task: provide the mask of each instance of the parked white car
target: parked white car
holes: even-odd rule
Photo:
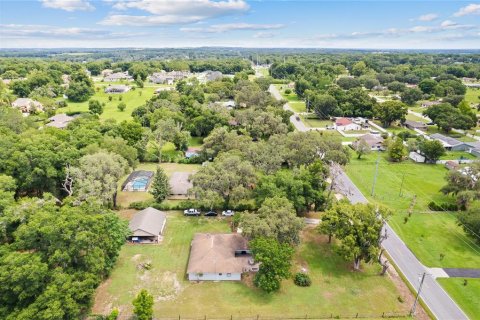
[[[184,210],[184,215],[187,216],[198,216],[200,215],[200,211],[196,209],[190,208],[192,209],[188,209]]]
[[[234,211],[232,210],[224,210],[226,211],[222,211],[222,216],[224,216],[229,217],[234,216]]]

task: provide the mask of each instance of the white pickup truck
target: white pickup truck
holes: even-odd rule
[[[184,215],[187,216],[199,216],[201,212],[199,210],[191,208],[192,209],[188,209],[184,210]]]

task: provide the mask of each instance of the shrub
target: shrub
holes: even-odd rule
[[[311,280],[308,274],[303,273],[299,272],[300,273],[296,273],[294,277],[294,282],[297,286],[306,287],[310,286],[311,284]]]
[[[431,201],[428,205],[429,209],[433,211],[458,211],[459,209],[457,204],[453,203],[443,203],[439,204],[433,201]]]
[[[288,95],[292,93],[291,89],[286,89],[285,91],[285,95],[286,94]]]

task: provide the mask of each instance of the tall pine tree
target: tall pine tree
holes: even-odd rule
[[[170,192],[170,189],[169,180],[166,174],[163,169],[159,166],[158,165],[156,173],[150,192],[154,197],[154,198],[157,202],[161,202],[166,199]]]

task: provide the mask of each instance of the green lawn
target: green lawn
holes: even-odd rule
[[[332,126],[333,124],[334,123],[330,120],[321,120],[313,116],[301,116],[302,121],[306,126],[314,128],[324,128],[328,126]],[[329,130],[332,131],[337,131],[335,130]]]
[[[469,316],[471,320],[480,320],[480,305],[479,301],[480,293],[480,279],[467,279],[467,284],[465,287],[463,278],[445,278],[441,279],[436,279],[449,294],[460,306],[465,313]]]
[[[445,155],[440,158],[442,160],[457,160],[462,158],[463,159],[478,159],[477,157],[469,153],[461,151],[447,151]]]
[[[400,163],[393,163],[386,160],[386,153],[371,152],[371,154],[364,156],[359,160],[353,154],[350,164],[346,166],[346,171],[349,176],[366,197],[375,202],[382,203],[402,214],[406,213],[413,195],[417,196],[415,210],[420,211],[428,210],[428,203],[433,200],[440,203],[450,201],[454,201],[449,197],[445,196],[439,192],[442,186],[446,183],[444,178],[448,170],[442,165],[419,164],[408,160]],[[370,196],[373,183],[373,179],[375,171],[375,162],[378,156],[379,162],[379,168],[374,198]],[[402,196],[399,196],[402,178],[405,173],[405,178],[403,186]]]
[[[109,83],[95,83],[95,87],[98,89],[95,94],[91,99],[97,100],[102,103],[105,103],[104,111],[100,118],[103,119],[108,119],[112,118],[118,121],[128,120],[131,119],[131,112],[137,107],[142,105],[154,95],[155,87],[136,88],[135,90],[131,90],[122,94],[105,94],[104,89]],[[68,101],[68,106],[65,108],[59,109],[59,112],[88,112],[88,101],[79,103]],[[117,107],[120,102],[126,102],[126,109],[122,112],[117,109]],[[113,97],[112,101],[107,100],[109,96]],[[131,82],[129,86],[134,86]],[[122,101],[118,100],[122,96]]]
[[[461,227],[456,224],[455,213],[414,213],[405,224],[403,219],[404,215],[395,215],[391,220],[391,225],[414,253],[426,267],[446,267],[478,268],[480,265],[480,246],[465,235]],[[445,254],[442,260],[440,254]]]
[[[363,266],[363,272],[351,272],[351,265],[334,253],[324,237],[317,234],[315,230],[304,231],[304,240],[297,250],[293,271],[299,270],[300,266],[307,269],[313,281],[312,287],[304,288],[295,286],[291,280],[285,280],[279,293],[266,294],[244,282],[214,282],[192,283],[185,279],[185,272],[188,261],[190,242],[195,232],[228,232],[229,228],[227,220],[185,217],[178,212],[168,212],[165,237],[161,245],[125,245],[122,249],[118,262],[109,279],[98,289],[93,313],[105,313],[113,307],[119,308],[122,317],[126,317],[131,311],[131,302],[137,292],[145,287],[155,298],[154,310],[157,317],[187,317],[196,318],[205,316],[218,318],[263,316],[280,317],[328,316],[332,315],[354,316],[357,312],[361,315],[379,316],[384,312],[406,313],[410,306],[399,302],[397,298],[400,294],[389,278],[378,276],[378,264]],[[143,262],[151,262],[153,268],[147,272],[136,267]]]
[[[480,247],[472,243],[470,239],[466,237],[460,227],[456,225],[455,217],[447,213],[431,213],[428,208],[428,203],[433,200],[438,203],[454,202],[454,199],[439,192],[441,187],[445,184],[444,178],[447,171],[442,165],[435,165],[419,164],[409,161],[405,161],[401,163],[390,163],[385,159],[386,155],[382,153],[379,157],[379,166],[375,194],[372,198],[371,193],[375,171],[375,162],[378,153],[372,153],[359,160],[353,155],[351,162],[346,169],[347,174],[369,200],[373,203],[383,204],[394,210],[394,215],[390,220],[392,226],[422,263],[431,267],[471,267],[480,265]],[[415,194],[416,198],[413,215],[404,223],[407,211]],[[404,180],[401,197],[400,191],[403,175]],[[446,256],[440,261],[440,252]]]
[[[409,112],[406,116],[406,120],[416,121],[419,122],[428,123],[429,121],[424,118],[418,116],[410,113]]]
[[[190,137],[188,145],[191,147],[198,147],[202,146],[203,142],[203,137]]]
[[[479,99],[480,93],[480,89],[468,88],[465,96],[465,100],[469,103],[473,103],[477,104],[480,103],[480,97]]]
[[[292,109],[296,112],[306,112],[306,108],[305,101],[304,101],[298,97],[293,88],[289,90],[293,91],[289,94],[285,94],[285,89],[280,89],[282,88],[286,88],[286,86],[284,85],[275,85],[279,91],[282,97],[283,98],[288,101]]]

